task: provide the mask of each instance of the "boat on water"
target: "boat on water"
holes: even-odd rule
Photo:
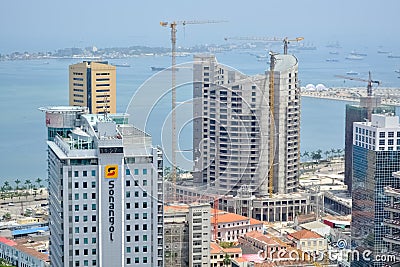
[[[124,63],[120,64],[111,64],[117,67],[129,67],[131,66],[127,63]]]
[[[151,69],[153,71],[161,71],[165,70],[167,71],[171,71],[172,69],[171,67],[167,68],[163,67],[156,67],[152,66]],[[179,67],[178,69],[176,66],[175,71],[179,71]]]
[[[305,45],[301,44],[302,45],[299,45],[295,48],[298,50],[316,50],[317,48],[316,46],[309,44]]]
[[[350,55],[347,56],[346,59],[351,60],[363,60],[364,58],[363,56],[350,54]]]
[[[359,56],[363,57],[368,55],[365,53],[361,53],[353,50],[353,51],[350,52],[350,55]]]
[[[352,70],[345,73],[348,75],[352,75],[352,76],[360,74],[357,72]]]
[[[392,55],[388,55],[388,58],[400,58],[400,55],[394,55],[390,54]]]
[[[389,51],[379,49],[377,52],[377,53],[382,54],[388,54],[391,52]]]
[[[339,62],[339,60],[337,59],[329,58],[331,59],[326,59],[327,62]]]
[[[336,55],[340,54],[339,53],[338,51],[330,51],[329,54]]]

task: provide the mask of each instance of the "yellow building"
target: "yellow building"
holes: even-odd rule
[[[84,62],[72,65],[69,66],[69,106],[81,106],[88,107],[90,113],[94,114],[103,113],[116,113],[116,67],[105,62],[85,61]]]

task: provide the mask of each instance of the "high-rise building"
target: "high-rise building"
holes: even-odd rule
[[[127,115],[93,114],[85,114],[86,108],[74,107],[52,107],[43,109],[46,113],[46,124],[49,133],[48,140],[49,215],[50,241],[50,255],[51,265],[55,267],[74,266],[163,266],[163,183],[162,172],[163,164],[161,151],[153,147],[149,135],[127,123]]]
[[[164,256],[165,266],[170,266],[183,267],[187,266],[200,267],[210,266],[210,246],[211,234],[210,213],[211,211],[210,204],[198,203],[194,203],[187,205],[183,204],[177,205],[165,206],[164,223]]]
[[[373,259],[378,255],[385,255],[388,251],[388,246],[384,238],[388,233],[388,229],[385,225],[385,220],[389,218],[389,212],[384,208],[390,201],[389,197],[385,194],[385,187],[391,186],[398,189],[400,185],[400,179],[393,177],[393,172],[400,171],[400,128],[398,116],[382,114],[372,114],[371,121],[355,122],[353,128],[353,159],[352,202],[351,245],[362,253],[363,251],[368,250],[372,253],[371,258]],[[365,258],[352,262],[352,266],[381,266],[379,262],[370,261],[366,263]]]
[[[387,233],[383,239],[387,244],[388,254],[396,256],[396,261],[400,263],[400,202],[400,187],[396,187],[396,184],[388,186],[384,187],[385,196],[390,200],[385,203],[384,211],[388,212],[388,217],[384,221],[384,225],[387,226]],[[397,186],[400,184],[400,172],[398,172],[393,174],[394,178],[398,180]]]
[[[395,107],[391,106],[381,105],[381,98],[377,96],[368,96],[360,98],[360,102],[358,105],[350,104],[346,104],[345,121],[345,173],[344,182],[347,186],[349,192],[351,193],[352,189],[352,164],[353,156],[352,152],[353,148],[353,122],[362,122],[370,119],[368,117],[370,113],[378,114],[388,112],[395,113]]]
[[[214,55],[199,55],[194,57],[193,74],[194,79],[193,92],[194,99],[193,110],[194,117],[193,126],[193,142],[195,166],[194,171],[194,182],[200,185],[215,189],[219,194],[227,193],[236,194],[237,190],[244,185],[248,186],[251,192],[258,195],[267,195],[269,191],[268,174],[272,163],[274,167],[273,178],[273,193],[290,193],[295,191],[298,186],[300,145],[300,93],[298,83],[298,61],[293,55],[275,55],[273,108],[272,117],[270,109],[270,78],[268,70],[264,75],[247,76],[233,69],[218,63]],[[270,132],[272,123],[274,135],[271,143]]]
[[[116,67],[105,61],[85,61],[81,63],[75,64],[69,66],[69,106],[80,106],[87,107],[92,114],[110,113],[112,114],[116,113]]]

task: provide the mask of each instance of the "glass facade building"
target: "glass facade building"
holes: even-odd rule
[[[352,227],[351,233],[352,243],[352,248],[357,249],[361,255],[363,251],[368,250],[372,252],[371,261],[365,261],[362,259],[352,262],[351,266],[383,266],[383,262],[379,262],[372,260],[382,255],[386,255],[389,251],[389,247],[384,238],[388,233],[389,230],[384,222],[389,218],[389,213],[385,208],[391,199],[385,193],[385,188],[390,187],[399,188],[400,179],[394,177],[393,173],[400,170],[400,146],[396,146],[400,139],[400,129],[397,116],[377,115],[372,115],[372,122],[360,122],[354,124],[352,186]]]

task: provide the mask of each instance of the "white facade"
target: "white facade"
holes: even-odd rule
[[[400,150],[400,131],[399,118],[398,116],[394,116],[382,114],[372,114],[371,118],[371,122],[355,122],[353,128],[354,132],[353,139],[353,145],[365,148],[369,150],[376,151],[395,151]]]
[[[163,230],[162,156],[161,151],[151,146],[151,137],[133,126],[125,124],[116,124],[110,117],[102,115],[81,115],[76,118],[76,128],[69,132],[67,137],[56,136],[53,141],[48,141],[49,187],[50,258],[52,266],[163,266]]]
[[[189,206],[189,214],[188,218],[189,224],[189,266],[196,267],[208,267],[210,263],[210,242],[211,238],[210,209],[210,204],[199,204],[195,203]]]
[[[261,195],[266,195],[269,191],[268,175],[270,163],[273,156],[274,172],[274,193],[289,193],[295,191],[298,185],[300,116],[300,94],[297,78],[297,59],[290,55],[276,55],[277,60],[274,73],[274,109],[272,117],[269,104],[270,89],[269,84],[269,72],[263,75],[247,76],[235,70],[217,62],[215,56],[209,55],[199,55],[194,57],[193,74],[194,79],[193,92],[194,101],[193,108],[194,119],[193,124],[193,141],[195,166],[194,173],[194,181],[198,184],[215,189],[222,193],[231,192],[235,194],[240,187],[244,185],[248,186],[252,192]],[[272,155],[270,149],[270,126],[272,122],[275,126],[274,149]]]

